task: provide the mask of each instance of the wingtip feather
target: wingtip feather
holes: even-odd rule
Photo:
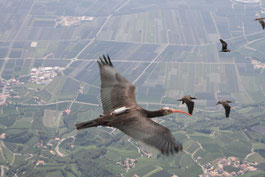
[[[109,63],[105,55],[103,55],[103,58],[106,64],[110,64]]]
[[[99,57],[99,60],[101,61],[98,61],[100,65],[101,63],[100,67],[102,65],[108,65],[113,67],[113,65],[110,58],[108,54],[107,55],[106,57],[103,53],[102,57]]]
[[[113,66],[113,65],[110,59],[109,55],[107,55],[108,60],[110,65]]]

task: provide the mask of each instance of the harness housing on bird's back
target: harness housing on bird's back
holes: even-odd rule
[[[126,112],[130,109],[128,108],[124,106],[124,107],[119,108],[114,110],[112,113],[116,115],[118,115]]]

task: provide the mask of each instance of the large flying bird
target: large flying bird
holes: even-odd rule
[[[229,117],[231,107],[230,107],[228,103],[232,103],[232,101],[224,100],[220,100],[222,101],[218,101],[216,105],[221,104],[222,104],[226,112],[226,117]]]
[[[259,22],[261,25],[264,31],[265,27],[265,23],[263,19],[265,19],[265,18],[256,18],[255,21],[259,21]]]
[[[188,108],[189,114],[191,114],[191,116],[194,108],[194,101],[193,103],[192,99],[199,99],[196,97],[191,97],[190,95],[186,95],[188,96],[185,96],[178,100],[178,101],[182,101],[182,104],[186,103],[186,104]]]
[[[114,67],[108,55],[106,58],[103,54],[103,58],[99,58],[98,65],[99,65],[101,80],[101,100],[104,114],[97,118],[93,120],[77,124],[75,125],[78,130],[92,127],[103,126],[108,126],[117,128],[126,134],[131,137],[155,148],[161,151],[162,154],[167,154],[177,152],[182,149],[181,143],[177,142],[174,137],[171,133],[169,129],[151,120],[150,118],[158,117],[163,116],[174,113],[183,113],[191,115],[183,111],[168,108],[168,107],[161,108],[160,110],[154,111],[149,111],[142,108],[138,105],[135,99],[135,91],[136,87],[129,81],[118,72]]]
[[[222,48],[221,52],[231,52],[231,50],[227,49],[228,44],[224,41],[225,40],[220,39],[221,45],[222,43]]]

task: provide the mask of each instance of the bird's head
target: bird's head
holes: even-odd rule
[[[215,104],[217,105],[221,104],[221,101],[219,101]]]
[[[192,117],[193,116],[188,113],[180,110],[172,109],[168,107],[164,107],[160,110],[162,110],[164,115],[168,115],[174,113],[183,113],[188,115]]]

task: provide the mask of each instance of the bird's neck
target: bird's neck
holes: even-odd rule
[[[152,118],[164,116],[163,111],[164,110],[159,109],[161,110],[151,111],[147,110],[143,109],[143,110],[148,118]]]

